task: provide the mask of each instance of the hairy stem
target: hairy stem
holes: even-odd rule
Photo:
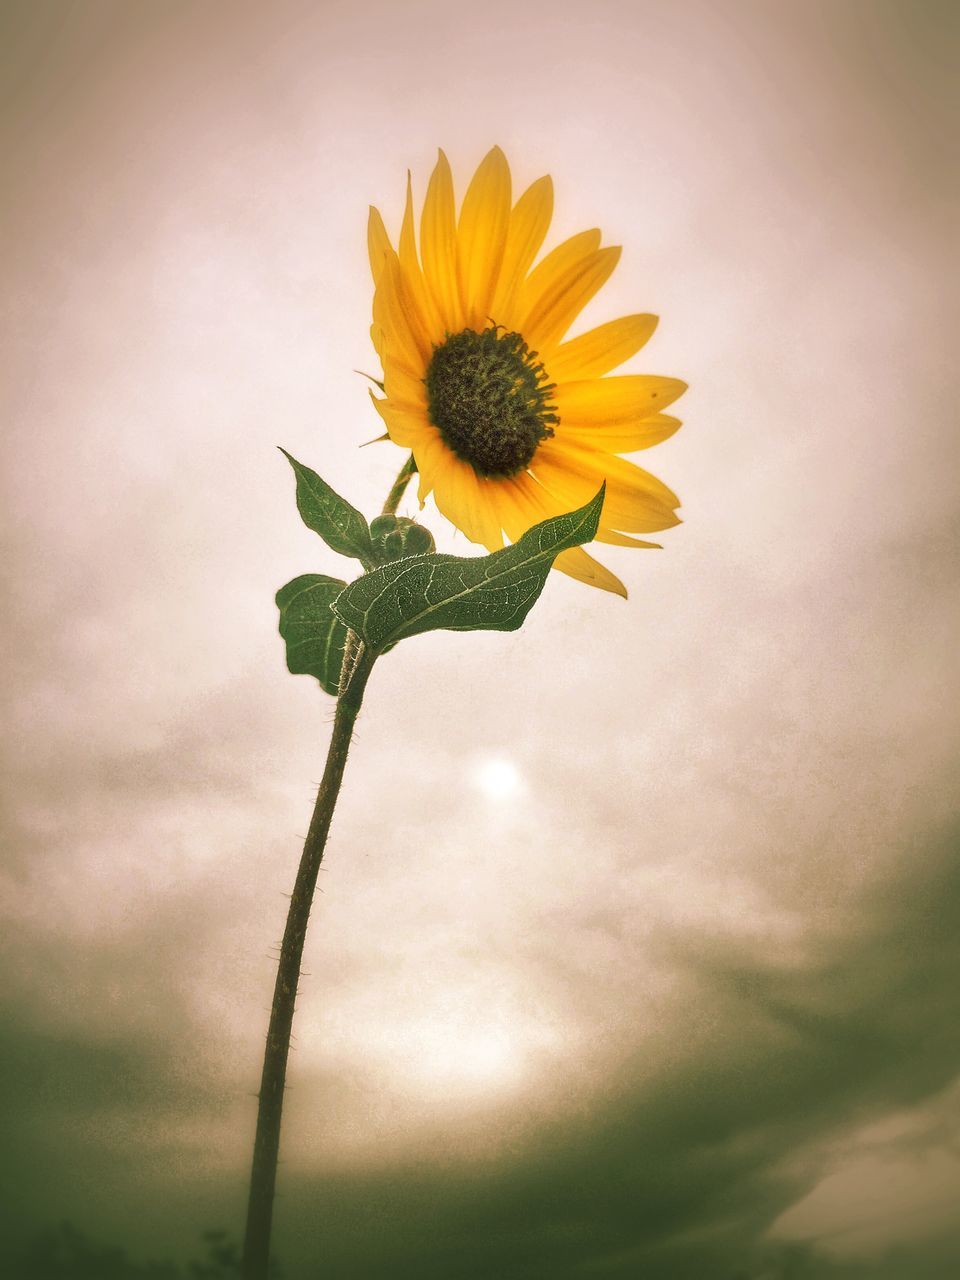
[[[269,1253],[287,1059],[305,937],[317,879],[357,717],[373,660],[361,648],[350,678],[339,697],[326,764],[292,894],[282,944],[265,1049],[251,1177],[242,1271],[243,1280],[268,1280]]]
[[[417,471],[417,466],[412,453],[401,469],[387,497],[382,510],[382,515],[395,515],[400,502],[411,478]]]
[[[265,1049],[252,1168],[243,1260],[242,1280],[266,1280],[269,1268],[269,1252],[284,1089],[290,1038],[305,937],[317,879],[357,717],[373,660],[361,647],[352,670],[339,697],[326,764],[292,894],[282,944]]]
[[[347,635],[336,711],[327,758],[291,899],[282,943],[265,1048],[250,1185],[242,1267],[242,1280],[268,1280],[270,1247],[286,1069],[304,944],[315,888],[357,718],[375,657],[353,631]],[[416,466],[412,454],[401,470],[384,505],[384,514],[394,514]]]

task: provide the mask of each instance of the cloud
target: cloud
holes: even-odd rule
[[[279,1212],[284,1255],[294,1270],[322,1252],[332,1277],[423,1276],[608,1276],[694,1277],[705,1264],[717,1275],[857,1276],[863,1253],[830,1246],[845,1212],[851,1232],[860,1224],[858,1197],[833,1197],[830,1222],[817,1232],[817,1186],[828,1188],[841,1149],[840,1169],[893,1142],[900,1160],[916,1158],[918,1145],[936,1162],[949,1152],[954,1094],[932,1097],[960,1068],[954,975],[958,958],[953,928],[960,889],[953,835],[913,849],[910,884],[877,892],[860,929],[826,957],[799,967],[753,964],[749,976],[723,953],[697,956],[681,1021],[689,1036],[655,1065],[632,1061],[576,1114],[562,1109],[484,1161],[467,1161],[411,1139],[404,1154],[376,1165],[289,1176]],[[171,1055],[131,1044],[42,1041],[21,1027],[7,1042],[8,1096],[17,1098],[22,1126],[33,1130],[32,1155],[59,1140],[65,1170],[85,1151],[103,1186],[115,1186],[137,1161],[140,1186],[169,1194],[172,1168],[155,1160],[210,1107],[217,1080],[190,1076],[171,1094]],[[897,1245],[921,1268],[938,1255],[943,1224],[934,1233],[888,1233],[871,1255],[886,1267]],[[219,1193],[203,1201],[210,1212],[223,1209],[235,1175],[221,1168]],[[797,1247],[776,1239],[797,1232],[809,1237]],[[38,1049],[44,1072],[29,1069]],[[191,1148],[184,1140],[178,1171]],[[334,1091],[319,1106],[337,1103]]]
[[[956,503],[950,337],[940,244],[948,178],[938,147],[948,98],[946,10],[857,5],[818,10],[595,4],[586,16],[496,3],[481,16],[422,6],[430,41],[391,5],[238,7],[128,9],[18,17],[12,48],[30,71],[11,114],[9,425],[3,437],[9,510],[3,905],[6,1227],[65,1214],[147,1252],[189,1247],[198,1228],[240,1220],[272,957],[331,713],[310,682],[285,675],[271,600],[278,583],[304,570],[343,571],[296,522],[279,440],[370,510],[393,477],[388,453],[354,448],[370,435],[364,388],[347,370],[367,363],[369,307],[361,218],[396,178],[395,225],[408,161],[421,185],[441,122],[459,166],[500,137],[526,178],[556,172],[559,234],[597,221],[628,244],[608,314],[649,306],[665,313],[649,358],[691,378],[687,426],[661,455],[689,513],[666,552],[630,566],[631,602],[594,600],[573,583],[553,580],[521,636],[422,636],[384,659],[368,692],[310,932],[287,1108],[278,1249],[307,1273],[321,1255],[331,1277],[730,1277],[933,1275],[950,1230],[929,1210],[954,1184],[951,1080],[957,1075]],[[478,755],[503,761],[524,783],[496,801],[471,783]],[[863,1212],[864,1178],[889,1184],[881,1231]],[[445,549],[469,551],[426,509]]]
[[[956,1205],[960,1189],[960,1160],[957,1155],[960,1132],[960,1080],[956,1080],[945,1090],[911,1107],[896,1110],[855,1132],[831,1154],[823,1176],[807,1195],[784,1212],[770,1228],[771,1239],[808,1241],[822,1256],[841,1261],[879,1262],[919,1250],[924,1253],[935,1243],[960,1245],[956,1222]]]

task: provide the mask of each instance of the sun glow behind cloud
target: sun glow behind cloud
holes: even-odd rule
[[[403,1160],[410,1149],[426,1144],[456,1163],[495,1156],[541,1121],[554,1105],[555,1084],[570,1046],[561,1009],[533,1011],[506,971],[498,982],[495,962],[442,965],[409,979],[416,992],[385,980],[382,992],[363,991],[330,1007],[322,1024],[306,1028],[297,1041],[297,1064],[302,1087],[291,1097],[290,1158],[306,1172],[331,1164],[347,1167],[373,1165],[389,1156]]]
[[[525,1031],[524,1022],[516,1022],[512,1028],[500,1022],[479,1022],[472,1012],[463,1008],[449,1010],[438,1016],[407,1015],[395,1025],[377,1027],[375,1039],[368,1040],[369,1051],[382,1054],[382,1063],[399,1082],[406,1080],[414,1090],[435,1095],[440,1106],[461,1101],[464,1096],[502,1091],[517,1083],[523,1068],[521,1044]]]
[[[492,801],[506,802],[517,799],[524,791],[524,782],[518,767],[510,760],[502,756],[488,757],[476,765],[472,773],[472,784]]]

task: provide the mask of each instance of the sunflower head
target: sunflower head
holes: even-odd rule
[[[448,336],[434,348],[425,376],[428,416],[447,446],[479,475],[507,477],[523,472],[532,460],[540,443],[554,434],[553,424],[559,421],[549,395],[554,389],[535,353],[530,352],[521,335],[492,325],[480,332],[469,328]]]
[[[648,375],[605,376],[639,350],[655,328],[655,317],[641,313],[609,322],[569,340],[567,334],[576,317],[613,271],[621,250],[601,247],[599,231],[582,232],[557,246],[534,264],[552,220],[552,180],[541,177],[513,203],[510,171],[502,151],[494,147],[473,176],[457,216],[451,172],[442,151],[429,182],[420,219],[418,247],[410,182],[397,250],[392,246],[378,212],[371,208],[368,242],[375,287],[372,336],[383,365],[384,398],[373,397],[392,441],[413,452],[420,478],[420,505],[432,491],[439,510],[470,538],[492,552],[539,521],[584,504],[606,480],[606,495],[597,541],[650,548],[634,535],[675,526],[678,499],[663,483],[621,456],[667,439],[681,423],[662,412],[686,387],[680,380]],[[587,583],[626,595],[622,582],[579,547],[559,555],[555,567]]]

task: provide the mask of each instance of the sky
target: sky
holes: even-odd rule
[[[661,321],[631,369],[686,379],[681,432],[640,460],[682,496],[684,521],[657,551],[602,550],[630,590],[627,602],[555,574],[520,632],[421,635],[381,659],[369,685],[307,940],[285,1114],[275,1248],[291,1280],[618,1279],[945,1280],[960,1260],[960,890],[958,792],[956,305],[947,285],[956,194],[957,7],[933,2],[647,3],[229,3],[7,2],[2,7],[2,570],[6,590],[0,956],[0,1254],[61,1219],[137,1259],[196,1256],[202,1230],[241,1231],[255,1100],[278,938],[331,727],[332,705],[310,678],[286,673],[272,595],[297,573],[351,571],[298,521],[283,446],[373,515],[404,457],[384,443],[359,370],[374,372],[365,227],[370,203],[397,234],[408,168],[418,203],[441,145],[459,190],[492,144],[505,148],[518,189],[550,172],[557,194],[550,243],[596,225],[624,257],[578,326],[643,310]],[[422,515],[444,551],[474,553],[429,502]]]

